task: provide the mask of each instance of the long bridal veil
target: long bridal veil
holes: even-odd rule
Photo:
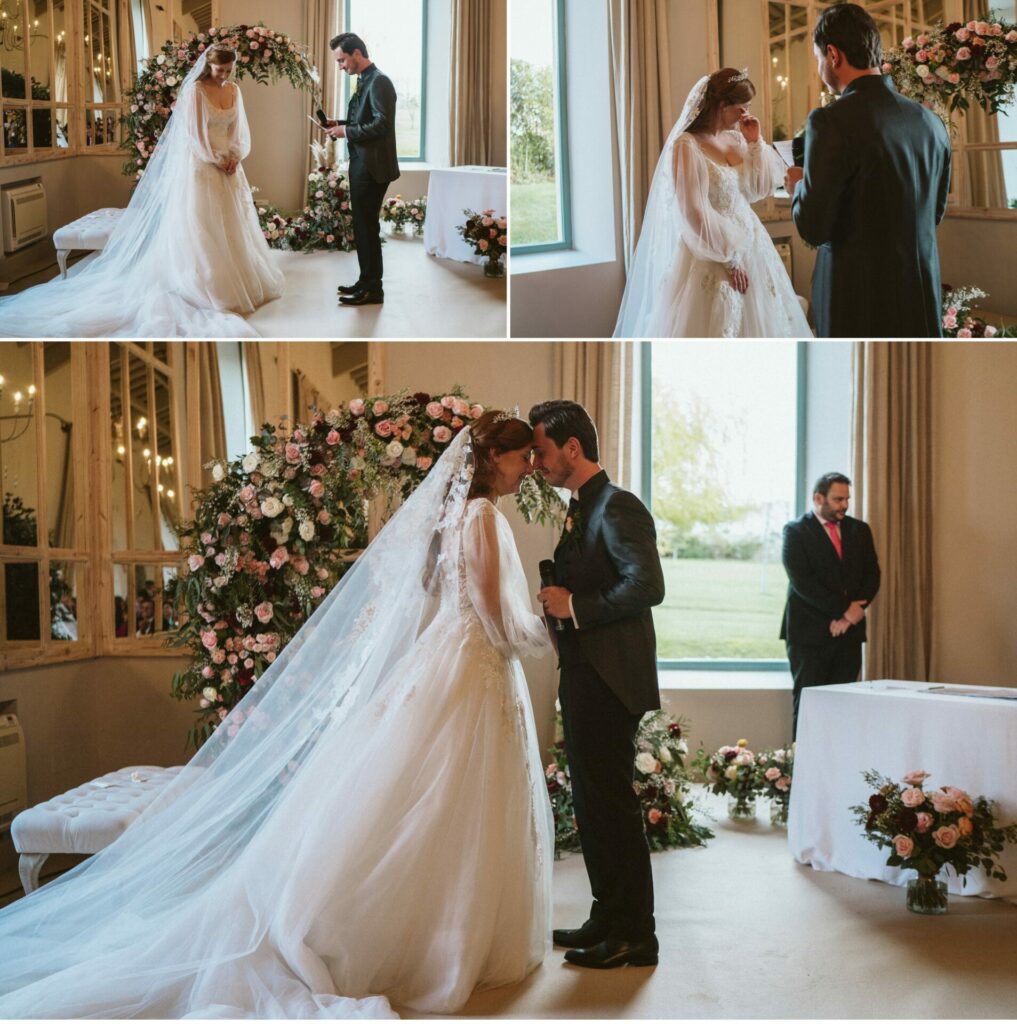
[[[196,188],[190,156],[208,135],[206,106],[201,102],[197,83],[208,61],[204,52],[181,84],[173,110],[142,177],[102,252],[72,270],[67,279],[58,278],[0,300],[0,336],[15,337],[213,337],[256,336],[256,332],[237,314],[204,306],[193,295],[193,281],[215,271],[210,259],[231,260],[228,239],[220,240],[220,251],[199,254],[190,243],[203,226],[190,220],[201,212],[201,204],[193,202],[192,189]],[[239,89],[237,91],[240,142],[250,139]]]
[[[478,792],[478,779],[457,779],[443,798],[431,794],[434,740],[427,727],[427,692],[410,708],[412,729],[398,718],[399,742],[414,752],[410,764],[394,746],[380,753],[373,743],[393,708],[408,701],[424,680],[414,674],[415,641],[456,595],[464,534],[462,524],[474,468],[470,432],[467,427],[243,700],[155,802],[112,846],[0,912],[0,1017],[343,1017],[391,1015],[388,1001],[364,991],[334,995],[336,964],[324,962],[319,945],[353,927],[342,913],[329,913],[337,899],[370,904],[362,912],[393,921],[377,956],[421,959],[428,951],[405,934],[415,907],[395,891],[392,862],[412,864],[418,902],[427,903],[426,878],[441,892],[484,907],[485,892],[461,874],[460,850],[420,849],[420,826],[443,800],[485,830],[508,802],[521,800],[503,772],[491,775],[498,792]],[[484,604],[497,634],[517,650],[536,643],[527,590],[514,548],[496,572],[501,583]],[[445,953],[471,945],[470,936],[444,934],[439,920],[416,939]],[[342,958],[371,957],[370,939],[357,931],[339,944]],[[403,812],[397,808],[415,776],[427,798]],[[351,877],[330,878],[339,846]],[[458,969],[450,952],[435,979],[436,986]],[[442,816],[427,834],[447,838],[448,821]],[[529,791],[545,794],[538,760]],[[469,743],[462,736],[449,738],[450,750]],[[352,807],[363,831],[342,816]],[[538,898],[519,891],[509,903]],[[472,681],[483,690],[483,664]]]

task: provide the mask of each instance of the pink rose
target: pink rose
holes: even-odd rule
[[[923,781],[930,776],[930,773],[923,771],[912,771],[903,776],[902,781],[910,786],[920,786]]]
[[[661,811],[656,808],[651,808],[647,815],[647,819],[652,826],[658,824],[662,817]]]
[[[285,456],[288,463],[299,463],[301,459],[301,453],[299,445],[290,442],[285,445]]]
[[[263,624],[267,624],[271,619],[273,615],[273,605],[270,601],[265,601],[256,606],[254,610],[255,617]]]
[[[188,563],[189,569],[193,572],[201,568],[205,560],[203,556],[199,554],[191,554],[188,559]]]
[[[786,791],[790,786],[791,780],[788,776],[783,776],[777,780],[774,787],[782,791]]]
[[[485,239],[480,239],[477,244],[478,248],[482,251],[486,251],[489,247],[489,242]]]
[[[289,557],[287,549],[283,546],[279,546],[273,550],[270,556],[269,561],[270,566],[274,569],[278,569],[288,561]]]
[[[201,642],[206,649],[213,650],[217,647],[218,641],[217,635],[214,631],[210,630],[201,632]]]
[[[321,597],[325,592],[324,588],[317,586],[312,587],[310,592],[312,597],[317,599]]]
[[[381,400],[373,402],[372,411],[375,416],[383,416],[389,409],[389,404]]]
[[[957,331],[957,337],[963,339],[968,339],[972,338],[972,331],[967,328],[963,328]]]
[[[956,57],[959,60],[969,60],[972,54],[970,48],[966,47],[962,47],[957,50]]]
[[[943,326],[948,329],[954,329],[957,325],[957,321],[956,317],[948,314],[943,317]]]
[[[475,419],[483,415],[484,409],[482,405],[476,404],[470,407],[469,414],[470,418]]]
[[[250,484],[243,487],[238,493],[238,498],[242,503],[246,504],[250,502],[254,499],[256,492],[254,486]]]
[[[362,416],[365,410],[365,402],[361,399],[357,398],[352,400],[349,404],[350,413],[354,416]]]
[[[915,59],[920,62],[924,62],[928,61],[929,56],[928,52],[924,49],[919,49],[915,55]]]
[[[266,652],[266,660],[270,663],[274,661],[276,657],[276,652],[272,651]]]
[[[960,81],[960,75],[956,72],[952,72],[948,77],[948,81],[952,84],[958,84]]]
[[[962,27],[954,33],[956,39],[960,42],[965,42],[971,37],[971,30],[966,27]]]
[[[427,404],[425,410],[432,419],[441,419],[444,409],[440,402],[431,401]]]
[[[314,479],[308,487],[308,491],[311,496],[315,498],[319,498],[323,496],[325,492],[324,483],[319,479]]]
[[[326,443],[331,446],[334,446],[338,444],[341,438],[339,433],[334,429],[330,431],[326,437]]]
[[[989,56],[986,60],[985,64],[986,68],[990,70],[994,69],[998,66],[999,62],[998,58],[995,56]]]
[[[896,852],[899,856],[906,859],[911,856],[914,849],[914,841],[908,836],[898,834],[893,840]]]
[[[781,775],[780,769],[776,767],[769,767],[764,774],[764,777],[769,781],[776,779]]]
[[[218,665],[224,663],[226,656],[225,652],[221,649],[216,649],[212,651],[211,656],[213,663]]]
[[[375,425],[375,432],[382,437],[390,437],[394,429],[390,420],[379,420]]]
[[[425,473],[431,466],[434,460],[430,457],[423,456],[416,458],[416,467]]]
[[[457,399],[453,402],[452,411],[457,416],[468,416],[470,407],[468,403],[461,399]]]
[[[214,670],[208,665],[202,666],[201,674],[203,678],[207,679],[211,679],[214,675]]]
[[[234,653],[230,653],[227,658],[227,662],[231,665],[236,665],[238,661],[238,656]]]
[[[972,834],[973,830],[973,823],[970,818],[965,815],[960,817],[956,824],[958,831],[961,836],[968,836]]]
[[[901,800],[906,807],[913,808],[920,806],[925,800],[925,794],[920,788],[911,787],[903,791],[901,795]]]
[[[309,570],[309,564],[306,558],[302,556],[294,556],[290,561],[290,563],[295,570],[301,575],[306,575]]]
[[[942,790],[935,790],[929,796],[935,810],[940,813],[948,813],[956,810],[957,806],[956,799],[950,794]]]
[[[933,823],[933,816],[926,812],[918,812],[916,829],[919,833],[923,834],[927,832]]]
[[[997,328],[991,325],[987,325],[984,329],[984,337],[989,338],[994,337],[997,333]]]
[[[456,416],[451,420],[451,426],[453,429],[458,430],[464,426],[464,421],[460,417]]]
[[[915,42],[920,46],[925,46],[929,42],[929,38],[926,34],[922,34],[917,36]]]
[[[318,514],[317,519],[320,524],[327,525],[331,522],[331,515],[326,509],[322,509]]]
[[[932,834],[933,838],[937,845],[944,849],[952,849],[957,843],[960,837],[960,832],[955,826],[947,825],[935,830]]]
[[[447,427],[443,425],[441,426],[435,427],[432,433],[433,440],[438,443],[446,443],[452,439],[452,431]]]
[[[1017,29],[1009,31],[1006,35],[1004,39],[1008,42],[1013,43],[1017,42]]]
[[[446,409],[452,410],[451,409],[455,401],[455,397],[450,395],[446,395],[440,400],[440,404]]]

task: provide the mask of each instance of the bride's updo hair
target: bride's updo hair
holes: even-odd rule
[[[233,65],[237,58],[237,51],[225,44],[214,44],[205,51],[206,65],[197,81],[204,81],[211,77],[211,65]]]
[[[474,474],[469,494],[470,498],[492,494],[496,471],[492,455],[522,449],[532,442],[533,430],[529,423],[513,415],[497,410],[488,410],[470,424],[475,464]]]
[[[703,103],[699,113],[687,130],[694,133],[710,130],[717,111],[722,103],[732,105],[746,103],[752,100],[756,94],[756,89],[744,72],[731,68],[724,68],[710,74]]]

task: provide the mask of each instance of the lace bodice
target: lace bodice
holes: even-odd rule
[[[754,215],[743,191],[741,171],[741,166],[722,165],[711,158],[705,158],[707,163],[709,179],[708,195],[710,204],[720,216],[732,219],[746,232],[751,230]]]

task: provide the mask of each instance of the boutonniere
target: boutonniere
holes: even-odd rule
[[[566,516],[561,542],[564,545],[577,547],[581,544],[583,529],[583,521],[581,509],[577,509],[573,514]]]

